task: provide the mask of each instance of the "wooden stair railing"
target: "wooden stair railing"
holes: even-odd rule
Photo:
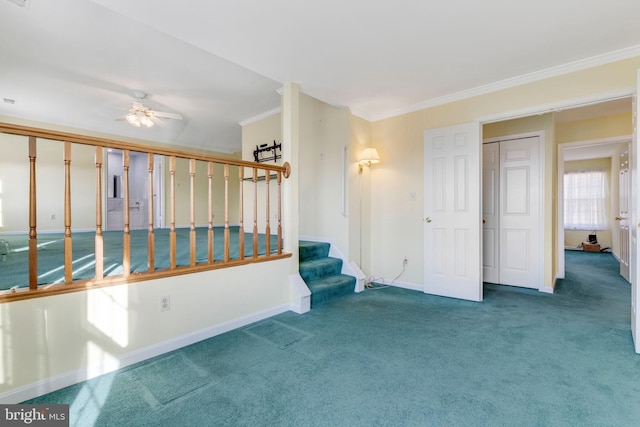
[[[190,273],[207,270],[284,258],[292,255],[283,252],[282,241],[282,178],[288,178],[291,168],[287,162],[282,166],[262,164],[189,152],[135,144],[121,141],[4,123],[0,123],[0,133],[24,136],[28,146],[28,157],[25,162],[29,169],[28,226],[28,283],[0,293],[0,303],[49,295],[83,290],[98,287]],[[38,284],[38,217],[36,177],[37,173],[37,147],[39,138],[62,142],[63,152],[64,190],[63,197],[64,221],[64,278],[61,283],[49,284]],[[94,278],[74,280],[72,194],[73,148],[76,144],[95,147],[95,209]],[[105,172],[103,152],[109,149],[121,150],[123,155],[123,205],[122,274],[108,275],[104,263],[104,205],[103,176]],[[148,180],[146,187],[148,197],[147,236],[147,271],[132,273],[131,258],[130,172],[132,152],[147,154]],[[154,212],[154,183],[155,155],[166,156],[169,164],[168,202],[169,212],[169,269],[156,268],[157,251],[155,245]],[[176,185],[177,159],[188,160],[189,188],[189,219],[186,225],[189,229],[189,262],[185,265],[177,265],[177,235],[176,201],[178,194]],[[196,219],[197,215],[196,179],[198,162],[206,162],[207,200],[201,202],[207,213],[207,261],[198,263],[196,257]],[[216,261],[214,255],[214,175],[215,165],[222,166],[224,194],[224,214],[223,259]],[[230,248],[230,199],[232,190],[230,186],[230,167],[238,167],[239,225],[239,250],[237,258],[232,258]],[[244,192],[245,168],[250,168],[253,185],[253,199],[252,256],[246,258],[244,232],[245,196]],[[271,235],[270,216],[271,208],[270,185],[272,173],[277,183],[277,251],[271,254]],[[265,214],[264,232],[266,252],[260,256],[258,249],[260,230],[258,217],[259,205],[263,207]],[[264,181],[265,205],[260,205],[258,181]],[[263,172],[265,178],[259,178]]]

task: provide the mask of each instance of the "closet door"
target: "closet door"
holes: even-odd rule
[[[483,144],[483,211],[482,215],[483,231],[483,281],[491,283],[500,283],[499,278],[499,208],[500,143],[496,142],[492,143]]]
[[[500,217],[499,232],[500,236],[499,283],[504,284],[538,289],[543,285],[540,273],[542,263],[540,247],[542,239],[541,214],[542,207],[540,176],[540,151],[539,136],[504,141],[500,141]]]

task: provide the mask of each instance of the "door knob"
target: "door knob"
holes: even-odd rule
[[[623,217],[618,217],[620,216],[616,217],[615,216],[615,221],[619,221],[627,218]]]
[[[486,221],[483,217],[482,222],[484,225],[486,222]]]
[[[431,217],[426,217],[425,220],[427,223],[431,223]]]

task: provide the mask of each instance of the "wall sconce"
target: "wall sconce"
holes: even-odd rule
[[[369,147],[364,149],[360,157],[359,164],[359,172],[361,175],[364,166],[370,167],[374,164],[380,163],[380,159],[377,150],[374,148]]]

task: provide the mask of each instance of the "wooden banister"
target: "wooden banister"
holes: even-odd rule
[[[106,139],[9,124],[0,123],[0,133],[23,135],[28,138],[29,202],[28,287],[17,286],[5,292],[0,291],[0,303],[59,293],[71,292],[108,285],[172,276],[288,257],[282,250],[281,202],[281,179],[288,176],[289,166],[263,165],[239,160],[185,152]],[[38,138],[62,142],[64,184],[63,283],[38,285],[38,244],[36,167]],[[105,267],[105,207],[112,213],[112,204],[105,206],[105,193],[106,151],[111,148],[122,150],[122,184],[122,270],[117,269],[119,262]],[[83,175],[88,165],[95,171],[95,198],[91,197],[95,207],[94,261],[88,260],[86,256],[75,261],[78,265],[74,274],[73,245],[79,235],[72,236],[73,224],[83,224],[84,217],[72,216],[72,196],[75,206],[82,202],[86,185],[72,186],[71,167]],[[164,191],[156,187],[157,178],[155,174],[161,165],[156,164],[154,155],[167,155],[169,168],[168,187],[161,196],[168,198],[167,212],[170,216],[169,233],[169,268],[156,269],[156,241],[154,192]],[[132,266],[133,244],[137,242],[131,228],[144,228],[144,217],[132,220],[131,196],[139,198],[144,188],[131,187],[131,178],[140,176],[138,153],[146,154],[147,172],[147,270],[140,271],[138,262]],[[178,194],[180,184],[176,169],[178,157],[189,161],[189,262],[177,266],[177,210]],[[204,204],[199,208],[196,189],[204,179],[197,172],[197,161],[205,161],[207,165],[207,262],[197,263],[197,227],[198,209],[203,210]],[[224,203],[223,261],[215,261],[214,240],[214,206],[215,202],[214,171],[216,162],[223,167]],[[253,257],[245,257],[244,185],[245,180],[253,180]],[[275,173],[278,181],[278,254],[271,254],[270,230],[271,196],[271,173]],[[231,259],[231,223],[237,213],[231,211],[230,200],[239,196],[238,258]],[[93,164],[86,160],[82,151],[76,152],[73,143],[93,146],[94,155]],[[238,167],[239,186],[236,194],[232,194],[230,171],[231,166]],[[92,279],[80,278],[78,272],[85,271],[94,263],[96,276]],[[258,216],[263,200],[265,204],[265,228],[258,224]],[[266,254],[259,255],[259,235],[265,232]],[[262,179],[266,185],[265,201],[259,194]],[[252,168],[252,177],[245,179],[245,168]],[[187,209],[179,211],[181,216]]]

